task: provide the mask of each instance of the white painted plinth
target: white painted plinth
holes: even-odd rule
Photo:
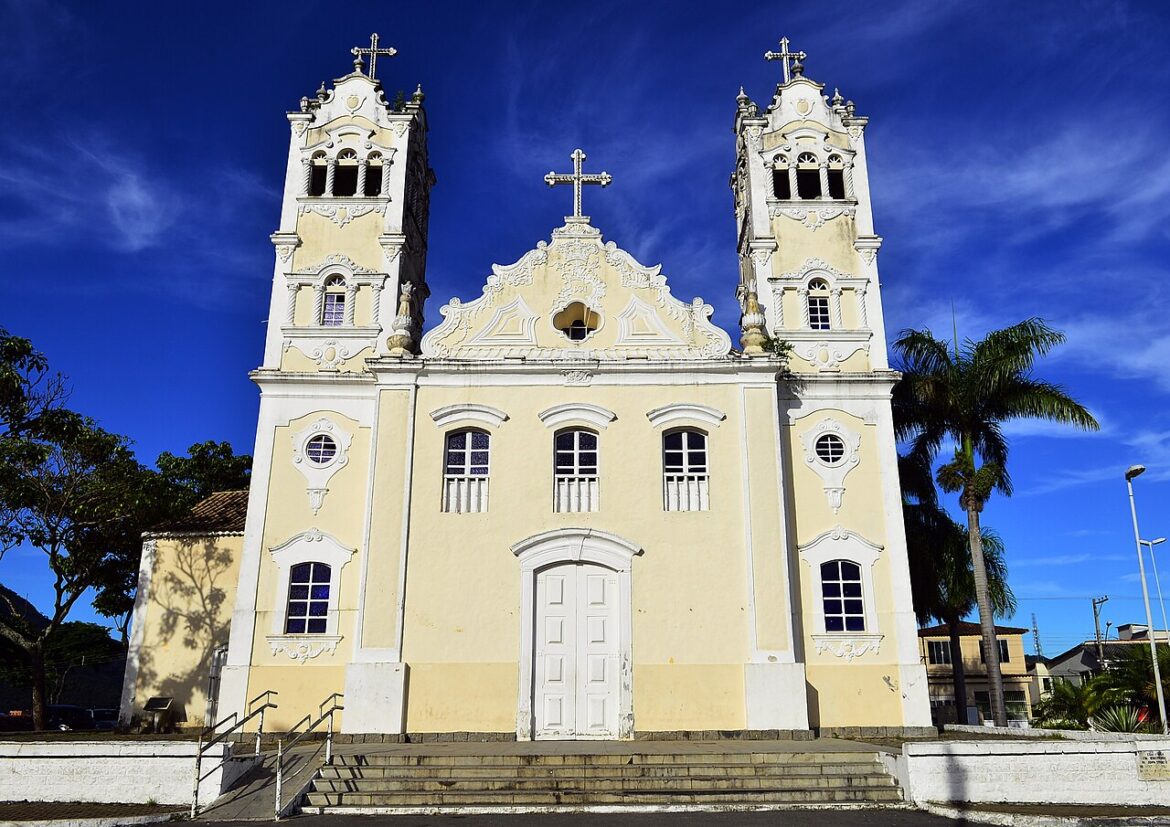
[[[407,668],[405,663],[351,663],[346,666],[344,711],[342,721],[342,732],[366,734],[399,734],[404,732],[405,716],[404,702]]]
[[[808,709],[805,668],[804,663],[745,663],[745,694],[747,729],[752,730],[785,729],[808,729]]]
[[[111,741],[0,742],[0,801],[128,803],[190,804],[197,742]],[[200,802],[208,805],[254,764],[250,761],[224,761],[230,754],[231,745],[225,743],[216,745],[204,755],[203,770],[205,776],[200,787]]]
[[[903,701],[903,718],[902,725],[908,727],[928,727],[933,725],[930,708],[926,667],[920,663],[899,665],[900,685]]]
[[[990,802],[1100,805],[1170,805],[1170,774],[1160,770],[1170,756],[1170,739],[1126,741],[1039,741],[1035,740],[916,743],[905,744],[896,769],[909,798],[916,802]]]

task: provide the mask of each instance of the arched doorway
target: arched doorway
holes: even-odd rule
[[[622,537],[592,529],[559,529],[530,537],[511,548],[521,563],[521,643],[517,732],[518,739],[624,739],[633,738],[631,561],[642,549]]]

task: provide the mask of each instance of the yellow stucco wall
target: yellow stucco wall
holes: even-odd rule
[[[148,591],[141,610],[134,616],[141,642],[137,657],[133,714],[140,714],[145,701],[154,696],[172,697],[177,711],[176,718],[183,726],[198,727],[203,726],[207,707],[208,678],[214,650],[227,643],[238,578],[242,535],[189,537],[171,536],[147,540],[154,550]]]

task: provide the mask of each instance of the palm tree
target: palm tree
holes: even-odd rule
[[[1034,708],[1034,715],[1040,726],[1047,728],[1072,729],[1087,729],[1092,718],[1116,703],[1124,701],[1124,694],[1111,685],[1103,674],[1084,678],[1080,683],[1059,678],[1053,682],[1051,693]]]
[[[899,464],[912,591],[916,615],[921,624],[936,621],[947,625],[958,723],[963,723],[967,697],[965,669],[961,649],[961,621],[976,608],[974,577],[968,546],[966,530],[939,506],[929,467],[914,463],[908,457],[899,457]],[[1015,598],[1008,584],[1003,542],[996,533],[983,526],[981,530],[991,602],[996,615],[1001,617],[1013,614],[1016,608]]]
[[[988,586],[987,567],[980,529],[980,515],[993,490],[1010,497],[1013,487],[1007,470],[1008,444],[1000,425],[1014,419],[1040,418],[1095,431],[1099,426],[1091,414],[1057,385],[1033,377],[1034,362],[1064,340],[1064,335],[1035,318],[989,333],[980,341],[949,342],[935,338],[929,330],[904,330],[895,345],[904,379],[894,389],[895,426],[899,439],[909,440],[911,461],[932,465],[945,442],[955,443],[954,459],[941,467],[936,478],[944,491],[959,493],[959,503],[966,515],[976,597],[985,650],[992,708],[996,725],[1007,726],[998,648],[995,639],[993,607]]]

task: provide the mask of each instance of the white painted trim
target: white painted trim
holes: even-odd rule
[[[413,383],[410,387],[410,396],[406,427],[407,442],[403,480],[402,526],[400,537],[400,558],[396,613],[396,634],[392,662],[401,662],[401,655],[404,649],[407,572],[412,496],[417,398],[418,385]]]
[[[380,413],[380,393],[375,393],[375,415],[370,434],[370,448],[368,460],[366,502],[360,552],[357,603],[357,609],[354,624],[354,639],[351,660],[355,662],[363,659],[363,650],[362,643],[364,631],[365,606],[372,525],[372,516],[374,499],[376,463],[381,418]]]
[[[137,588],[131,622],[131,630],[120,702],[119,722],[124,725],[128,725],[133,717],[137,678],[140,665],[141,652],[144,640],[154,562],[157,550],[157,543],[155,539],[146,539],[143,543],[141,552]]]
[[[511,550],[520,562],[521,586],[521,628],[519,665],[520,669],[517,722],[517,740],[533,740],[533,668],[536,576],[538,571],[549,566],[569,562],[589,562],[617,572],[619,593],[619,688],[618,737],[625,740],[633,737],[632,585],[631,570],[633,558],[643,553],[643,548],[617,535],[596,529],[580,528],[561,528],[534,535],[513,545]]]
[[[464,420],[471,420],[497,428],[505,421],[509,419],[508,414],[496,408],[486,405],[474,403],[459,403],[438,408],[430,412],[430,416],[438,428],[445,428],[454,423]]]
[[[811,541],[799,547],[799,554],[810,567],[810,582],[813,586],[812,591],[814,626],[812,637],[817,643],[817,652],[825,651],[829,648],[821,642],[820,636],[847,639],[876,636],[880,633],[877,614],[873,570],[883,547],[871,542],[855,532],[837,526],[822,533]],[[863,581],[863,596],[866,626],[864,632],[827,632],[825,625],[820,566],[832,560],[846,560],[857,564],[861,569]],[[843,656],[846,650],[835,650],[834,655]]]
[[[312,641],[338,635],[341,571],[357,551],[343,545],[332,535],[314,528],[297,534],[268,551],[277,569],[272,622],[269,643],[273,644],[273,638],[294,638]],[[290,572],[292,567],[305,562],[321,562],[330,566],[330,592],[325,637],[318,634],[293,635],[285,632]],[[296,659],[296,655],[289,651],[290,657]],[[273,655],[279,650],[273,645]]]
[[[777,508],[778,531],[777,538],[784,561],[783,569],[785,584],[785,595],[788,602],[788,625],[787,633],[788,651],[786,661],[797,662],[797,654],[795,642],[798,638],[797,630],[802,623],[803,614],[797,610],[798,604],[799,573],[791,546],[788,525],[788,493],[785,488],[783,469],[788,465],[785,460],[787,452],[780,419],[778,394],[773,394],[771,398],[772,406],[772,428],[776,454],[776,478],[779,497]],[[807,725],[807,703],[804,717]]]
[[[726,414],[716,408],[696,403],[674,403],[648,411],[646,415],[653,427],[665,426],[678,421],[696,421],[717,427],[726,419]]]
[[[754,551],[752,538],[750,482],[746,394],[746,387],[740,386],[741,461],[742,481],[744,546],[746,558],[748,623],[751,657],[754,662],[760,658],[756,609],[756,585],[754,567]]]
[[[348,454],[354,435],[329,417],[322,416],[292,436],[293,451],[292,456],[293,463],[306,479],[308,485],[306,491],[312,513],[316,515],[322,506],[329,482],[336,473],[348,464],[349,459]],[[314,463],[307,455],[306,446],[311,439],[320,435],[328,436],[335,442],[336,452],[328,462],[321,464]]]
[[[570,402],[557,405],[544,410],[538,414],[541,421],[549,428],[555,428],[567,423],[582,421],[601,429],[606,429],[609,423],[616,419],[616,413],[601,406],[587,403]]]
[[[849,428],[835,417],[827,416],[799,436],[804,448],[804,460],[807,467],[821,478],[828,503],[835,516],[840,511],[845,490],[845,479],[860,462],[860,453],[861,435]],[[825,435],[836,435],[845,447],[844,453],[838,463],[830,464],[821,459],[816,450],[816,444]]]

